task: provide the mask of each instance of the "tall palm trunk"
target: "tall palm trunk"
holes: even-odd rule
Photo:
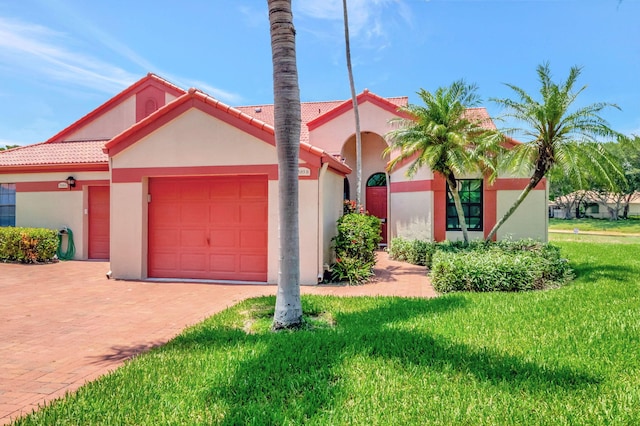
[[[267,0],[269,13],[273,69],[275,133],[278,162],[278,172],[280,243],[278,284],[273,329],[298,327],[302,321],[302,311],[300,295],[300,282],[298,172],[301,119],[300,98],[296,59],[295,32],[291,7],[291,0]]]
[[[350,49],[350,43],[347,6],[347,0],[343,0],[344,26],[346,53],[346,59],[349,78],[351,95],[352,99],[355,121],[356,149],[356,204],[358,207],[362,207],[362,147],[359,113],[352,69]]]

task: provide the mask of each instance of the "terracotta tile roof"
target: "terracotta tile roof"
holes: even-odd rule
[[[308,142],[309,138],[309,131],[306,123],[308,123],[340,106],[346,102],[350,102],[350,100],[337,100],[333,101],[309,102],[301,102],[301,142]],[[272,126],[275,126],[274,111],[274,105],[273,104],[262,105],[240,106],[236,108],[244,113],[255,117]],[[407,105],[408,97],[392,97],[390,98],[382,98],[398,106]]]
[[[327,101],[325,102],[313,102],[301,103],[301,141],[308,142],[309,138],[308,130],[306,124],[308,122],[320,115],[322,115],[341,103],[343,101]],[[274,110],[275,110],[273,103],[266,105],[262,105],[240,106],[235,108],[244,113],[257,118],[273,127],[275,126]]]
[[[192,88],[188,92],[172,101],[104,144],[104,152],[111,156],[115,155],[130,146],[146,134],[146,129],[153,129],[164,124],[165,120],[169,120],[173,118],[172,114],[179,114],[192,107],[200,107],[204,105],[213,108],[207,112],[249,133],[253,129],[252,134],[271,144],[275,144],[275,131],[271,124],[244,112],[240,109],[229,106],[199,90]],[[311,145],[305,141],[300,141],[301,157],[305,156],[304,152],[309,152],[315,157],[320,158],[321,163],[329,163],[330,167],[342,173],[347,174],[351,172],[350,168],[320,148]],[[217,110],[220,114],[212,113]]]
[[[486,108],[482,107],[477,107],[475,108],[468,108],[465,112],[465,117],[470,120],[475,120],[479,121],[482,126],[488,129],[494,130],[497,129]]]
[[[0,167],[53,165],[56,164],[107,164],[108,160],[108,156],[102,152],[106,140],[92,140],[90,141],[58,142],[47,142],[19,147],[4,151],[0,151]]]

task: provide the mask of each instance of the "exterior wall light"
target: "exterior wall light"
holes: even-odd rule
[[[70,189],[75,187],[76,185],[76,181],[74,177],[73,176],[69,176],[66,180],[67,183]]]

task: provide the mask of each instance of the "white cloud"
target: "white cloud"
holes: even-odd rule
[[[123,69],[104,62],[95,57],[75,50],[71,47],[73,43],[66,35],[46,27],[17,20],[0,17],[0,63],[10,67],[15,73],[25,73],[46,79],[109,93],[120,90],[138,79]]]
[[[105,62],[94,56],[72,49],[75,43],[68,35],[40,25],[0,17],[0,68],[11,72],[29,75],[44,82],[50,81],[56,84],[62,84],[72,87],[81,87],[109,94],[117,93],[139,79],[143,75],[131,73],[120,67]],[[243,99],[239,95],[211,86],[199,81],[193,81],[187,78],[174,77],[157,69],[153,65],[105,32],[95,26],[88,24],[88,20],[79,18],[78,21],[84,35],[90,35],[98,42],[140,68],[157,74],[184,87],[196,87],[225,102],[236,105]]]
[[[410,7],[405,4],[404,0],[349,0],[347,4],[350,38],[365,43],[371,43],[370,47],[377,48],[388,45],[388,25],[398,15],[405,25],[412,25],[412,15]],[[294,4],[295,12],[307,17],[322,20],[327,20],[342,23],[343,19],[343,9],[342,0],[326,0],[319,2],[302,0]]]
[[[195,80],[187,80],[189,86],[196,88],[231,106],[239,105],[243,102],[243,98],[240,95],[226,91],[226,90],[215,87],[201,81]]]

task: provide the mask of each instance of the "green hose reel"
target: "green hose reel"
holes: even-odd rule
[[[58,233],[58,247],[56,252],[58,259],[63,260],[70,260],[74,258],[75,254],[75,246],[73,238],[73,233],[71,229],[65,227],[61,229]],[[67,237],[67,243],[66,250],[62,253],[63,238],[65,234]]]

